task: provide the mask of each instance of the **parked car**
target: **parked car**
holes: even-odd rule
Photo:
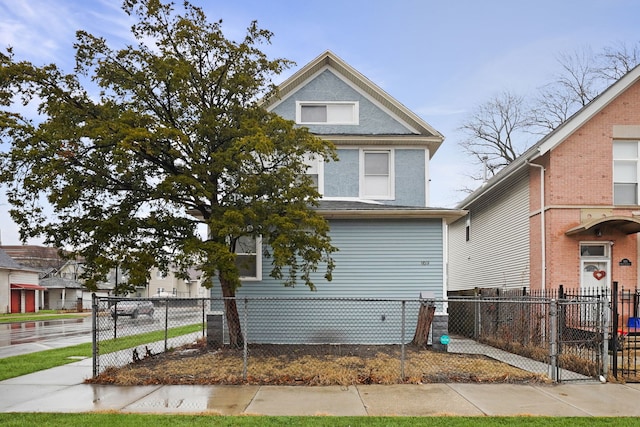
[[[154,304],[150,301],[133,300],[129,301],[120,301],[111,307],[111,316],[114,318],[118,316],[127,316],[136,319],[139,315],[144,314],[152,317],[154,313]]]

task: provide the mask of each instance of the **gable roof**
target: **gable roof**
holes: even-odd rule
[[[590,102],[575,113],[561,125],[544,137],[471,194],[458,204],[456,208],[464,208],[468,206],[485,193],[507,179],[520,169],[529,165],[532,161],[554,149],[606,107],[619,96],[636,83],[640,81],[640,64],[610,86]]]
[[[0,269],[7,269],[12,270],[25,271],[36,272],[37,270],[23,266],[19,264],[4,251],[5,250],[0,249]]]
[[[444,140],[443,135],[406,107],[358,71],[349,65],[332,52],[327,50],[299,70],[278,86],[278,95],[265,100],[264,106],[269,109],[287,97],[312,77],[327,67],[332,69],[367,96],[374,100],[418,132],[416,135],[402,135],[402,140],[413,139],[428,145],[432,157]],[[328,139],[338,142],[354,138],[354,136],[344,135],[331,135]],[[380,143],[388,143],[387,138],[381,138]],[[369,136],[365,142],[371,143]],[[397,139],[398,135],[393,137]]]

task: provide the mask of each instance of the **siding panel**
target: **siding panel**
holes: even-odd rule
[[[508,187],[498,188],[480,201],[465,208],[470,210],[471,221],[470,226],[470,240],[466,242],[466,218],[462,218],[449,226],[449,253],[448,292],[483,287],[499,287],[516,288],[529,286],[529,199],[528,173],[525,169],[511,181]],[[471,282],[468,278],[474,278]]]
[[[268,258],[263,261],[263,282],[245,282],[237,294],[257,296],[294,296],[396,298],[418,298],[421,291],[432,291],[436,297],[442,296],[443,264],[442,237],[442,224],[440,219],[432,220],[371,220],[367,221],[337,220],[330,221],[332,242],[339,250],[334,256],[336,263],[332,282],[327,282],[323,277],[323,267],[313,277],[318,290],[312,293],[302,284],[293,288],[283,288],[282,284],[269,277],[271,263]]]
[[[332,282],[322,279],[322,268],[313,276],[318,291],[312,292],[302,284],[293,288],[284,288],[280,282],[268,277],[270,264],[267,258],[263,263],[263,282],[246,282],[237,292],[238,297],[260,297],[264,299],[248,301],[249,314],[246,329],[248,343],[357,343],[364,344],[401,343],[402,337],[402,301],[367,301],[327,300],[322,298],[347,298],[410,299],[414,301],[406,304],[404,338],[406,343],[412,339],[417,319],[419,306],[415,301],[423,291],[431,291],[436,298],[442,298],[443,280],[442,221],[438,220],[370,220],[366,221],[330,220],[333,243],[341,250],[334,255],[336,263]],[[278,300],[274,298],[294,298],[287,300]],[[219,296],[219,290],[212,295]]]

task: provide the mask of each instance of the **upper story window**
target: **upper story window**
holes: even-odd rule
[[[394,198],[394,189],[393,150],[362,150],[360,160],[360,197],[366,199],[384,199],[389,200]]]
[[[323,163],[322,159],[318,156],[309,155],[305,155],[304,162],[309,166],[306,173],[312,180],[317,191],[321,194],[323,194],[324,180],[323,167]]]
[[[358,102],[306,102],[298,101],[296,104],[296,123],[301,124],[333,124],[356,125],[359,123],[359,113]]]
[[[237,239],[235,247],[236,259],[236,266],[238,267],[240,278],[243,280],[261,280],[262,271],[262,253],[261,238],[254,238],[250,236],[243,236]]]
[[[638,169],[639,165],[638,158],[638,141],[613,141],[613,163],[614,205],[638,205]]]

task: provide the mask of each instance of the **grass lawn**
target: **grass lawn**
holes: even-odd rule
[[[17,413],[13,414],[0,414],[0,425],[7,427],[21,427],[27,425],[72,427],[77,426],[110,426],[127,427],[152,426],[156,427],[169,426],[174,427],[187,426],[191,427],[206,426],[252,426],[259,427],[282,426],[363,426],[372,427],[428,425],[438,427],[458,427],[467,426],[480,427],[509,426],[513,425],[529,427],[638,426],[640,422],[637,418],[566,417],[334,417],[330,416],[312,417],[221,416],[209,415],[160,415],[138,414],[104,413],[76,414],[54,414]]]
[[[61,312],[57,310],[42,310],[37,313],[22,313],[0,314],[0,324],[22,322],[42,321],[66,319],[74,319],[91,315],[90,312],[83,313],[73,312]]]
[[[78,361],[75,357],[92,357],[92,342],[62,348],[9,357],[0,359],[0,381]],[[100,342],[101,353],[104,354],[126,349],[151,342],[164,340],[164,330],[129,336],[124,339],[108,340]],[[168,329],[168,338],[184,335],[202,330],[201,323]]]

